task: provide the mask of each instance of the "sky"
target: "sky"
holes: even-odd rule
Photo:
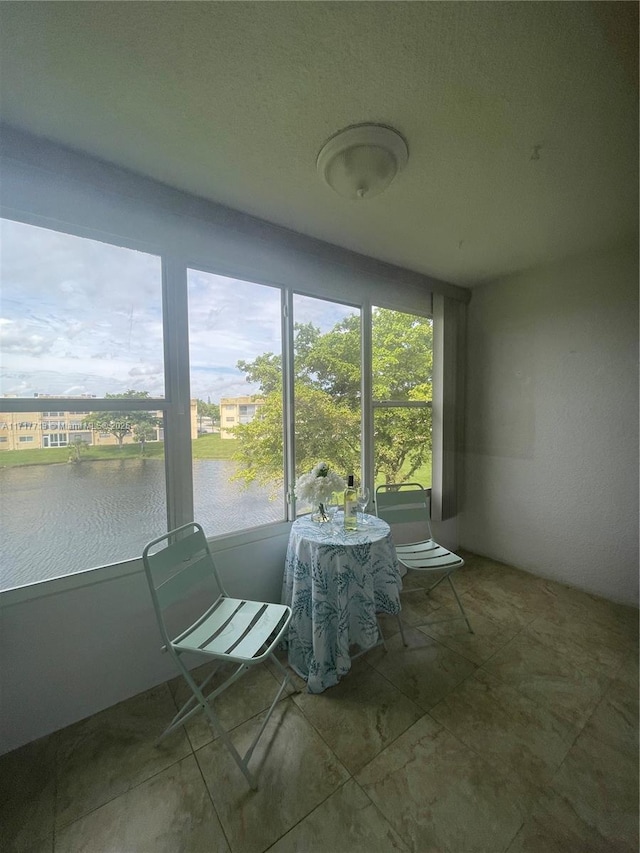
[[[164,396],[164,370],[160,257],[8,220],[0,220],[0,394],[31,398],[34,394],[103,396],[133,390],[148,391],[151,397]],[[191,396],[217,403],[221,396],[239,396],[258,392],[237,367],[238,360],[250,361],[264,352],[281,353],[281,314],[279,289],[192,270],[188,277]],[[295,319],[327,329],[355,309],[307,297],[295,296]]]

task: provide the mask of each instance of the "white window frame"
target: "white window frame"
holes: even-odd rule
[[[65,431],[64,433],[57,432],[53,433],[43,434],[42,439],[42,446],[45,448],[51,448],[68,447],[68,435]]]

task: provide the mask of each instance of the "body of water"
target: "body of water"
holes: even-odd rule
[[[10,588],[140,556],[145,543],[167,531],[164,460],[140,458],[70,464],[15,467],[0,470],[0,589]],[[253,485],[246,489],[239,482],[230,482],[236,463],[226,460],[193,460],[194,516],[209,536],[233,532],[261,524],[283,520],[282,498],[271,502],[262,488]]]

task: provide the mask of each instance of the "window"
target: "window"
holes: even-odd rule
[[[68,442],[66,433],[53,434],[43,435],[43,447],[60,447],[67,446]]]
[[[164,394],[163,349],[160,259],[151,255],[18,222],[1,220],[2,253],[1,270],[3,325],[3,368],[0,380],[0,394],[35,397],[33,411],[42,411],[44,418],[65,416],[65,411],[51,411],[47,398],[117,395],[132,389],[160,398]],[[82,409],[91,408],[85,399]]]
[[[345,479],[350,473],[360,477],[361,433],[361,313],[359,309],[337,303],[306,296],[293,295],[294,339],[295,478],[309,471],[320,461],[326,461]],[[309,507],[297,505],[297,511],[307,511]]]
[[[427,488],[431,487],[432,366],[433,354],[431,318],[375,307],[372,312],[372,381],[374,444],[374,468],[376,484],[406,480],[417,481]]]
[[[233,426],[218,432],[196,434],[192,439],[194,518],[202,523],[209,535],[217,535],[285,519],[283,472],[281,291],[275,288],[190,269],[188,275],[190,370],[191,396],[209,405],[220,404],[225,412],[223,424]],[[253,395],[262,397],[259,416]]]
[[[134,428],[160,407],[158,400],[164,395],[164,359],[161,262],[158,256],[17,222],[0,220],[3,349],[0,382],[1,417],[13,430],[28,429],[33,432],[1,444],[0,455],[12,464],[0,467],[0,522],[3,545],[3,587],[11,587],[135,557],[150,538],[166,529],[166,490],[163,457],[142,449]],[[135,427],[119,437],[106,426],[110,414],[130,420]],[[25,518],[45,518],[41,536],[35,536]],[[103,446],[93,446],[92,436],[104,436]],[[87,418],[94,422],[93,427],[83,426]],[[112,407],[103,402],[113,396]],[[61,459],[75,464],[59,465]]]
[[[138,556],[144,544],[183,515],[201,522],[211,537],[292,519],[295,479],[323,459],[345,477],[352,472],[358,480],[417,479],[430,486],[431,438],[432,327],[430,317],[370,305],[360,286],[357,305],[300,293],[290,287],[248,281],[201,269],[186,269],[179,261],[24,224],[1,220],[3,252],[0,258],[4,343],[0,403],[0,456],[12,464],[0,465],[0,518],[6,565],[3,581],[9,587],[81,570]],[[23,519],[40,514],[46,499],[46,523],[42,537],[33,537]],[[168,309],[163,313],[163,275]]]
[[[88,431],[82,431],[78,430],[73,432],[69,436],[69,444],[73,445],[76,444],[83,444],[88,445],[92,444],[92,433]]]

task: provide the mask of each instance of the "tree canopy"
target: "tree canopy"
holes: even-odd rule
[[[206,418],[210,419],[212,425],[217,423],[219,425],[220,417],[220,409],[219,404],[212,403],[201,399],[197,399],[197,406],[198,428],[199,432],[201,432],[203,428],[203,419]]]
[[[144,452],[144,442],[150,439],[153,428],[160,424],[162,420],[149,411],[115,411],[102,411],[90,413],[83,421],[83,426],[113,434],[122,448],[123,440],[126,435],[133,434],[141,444],[141,452]],[[144,399],[149,397],[149,392],[143,391],[128,390],[124,393],[116,395],[107,393],[104,397],[113,399],[132,398]]]
[[[361,334],[359,314],[352,314],[324,333],[310,323],[295,325],[294,336],[296,469],[296,475],[309,471],[319,460],[325,460],[342,474],[358,472],[360,467],[361,382],[360,367]],[[411,403],[431,399],[432,367],[432,327],[430,319],[379,308],[372,312],[372,376],[374,401]],[[283,459],[282,415],[282,362],[279,354],[263,353],[251,362],[239,361],[238,366],[246,375],[247,381],[259,386],[259,396],[265,401],[251,423],[234,428],[240,445],[234,457],[241,463],[236,479],[277,485],[282,481]],[[390,482],[407,481],[431,456],[431,408],[376,406],[374,410],[375,476]]]

